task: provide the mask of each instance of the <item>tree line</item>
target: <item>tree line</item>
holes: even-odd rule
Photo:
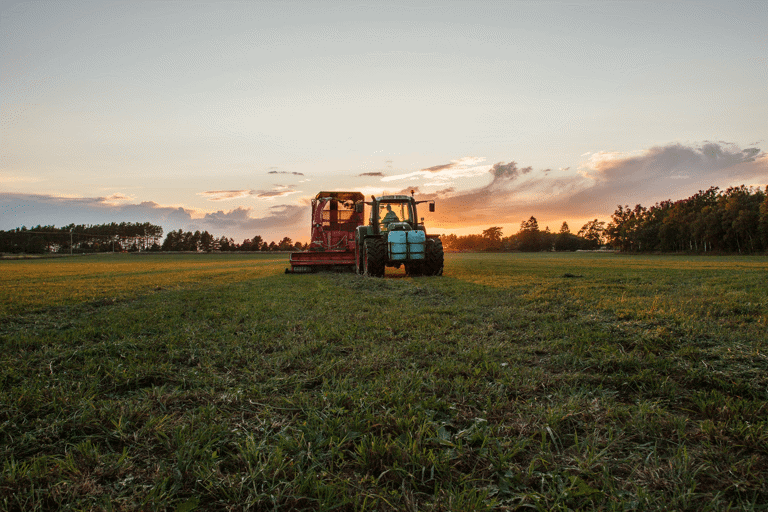
[[[159,250],[166,251],[200,251],[204,252],[215,251],[227,252],[240,251],[258,251],[262,252],[273,251],[299,251],[308,249],[308,245],[300,242],[293,242],[290,237],[285,237],[279,242],[267,242],[259,234],[249,239],[245,239],[240,243],[236,243],[234,239],[224,236],[217,238],[205,231],[184,232],[181,229],[169,232]]]
[[[673,202],[668,200],[660,202],[648,208],[638,205],[633,208],[619,205],[605,231],[606,240],[612,246],[624,252],[709,252],[756,253],[768,251],[768,185],[765,190],[742,185],[721,191],[718,187],[712,187],[685,199]]]
[[[496,226],[486,229],[482,233],[462,236],[450,235],[442,237],[445,249],[459,251],[559,251],[590,250],[604,247],[626,252],[713,252],[751,254],[768,251],[768,186],[764,191],[759,188],[741,185],[721,191],[717,186],[701,191],[686,199],[676,201],[666,200],[646,208],[638,203],[634,208],[619,205],[607,224],[596,219],[588,222],[574,235],[565,221],[557,234],[547,228],[539,230],[537,219],[533,216],[521,223],[518,233],[504,238],[501,227]]]
[[[288,236],[277,242],[268,242],[258,235],[237,244],[232,238],[224,236],[217,238],[206,231],[185,232],[181,229],[169,232],[163,241],[163,228],[149,223],[123,223],[80,225],[71,224],[61,227],[50,225],[29,228],[25,226],[7,231],[0,231],[0,252],[16,254],[37,254],[50,253],[73,254],[106,252],[177,251],[207,252],[214,251],[295,251],[306,250],[309,245],[292,241]]]
[[[581,229],[575,234],[571,232],[568,223],[564,221],[557,233],[551,232],[548,226],[540,230],[536,217],[532,216],[527,220],[522,222],[519,231],[515,234],[505,237],[501,227],[495,226],[488,228],[480,234],[474,234],[459,236],[453,234],[445,235],[441,237],[445,249],[451,251],[520,251],[524,252],[594,250],[600,248],[603,241],[603,232],[605,228],[605,222],[595,219],[583,225]]]
[[[162,227],[147,223],[131,223],[124,222],[96,225],[81,225],[71,224],[58,228],[53,225],[39,225],[31,228],[23,227],[0,232],[0,253],[27,253],[31,254],[50,253],[71,253],[104,252],[130,250],[134,251],[158,249],[163,232]]]

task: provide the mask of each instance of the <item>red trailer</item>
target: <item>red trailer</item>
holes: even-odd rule
[[[291,253],[289,262],[291,267],[286,269],[286,273],[308,273],[323,270],[334,270],[355,271],[355,232],[357,227],[364,224],[364,195],[359,192],[319,192],[312,201],[311,237],[308,251]]]

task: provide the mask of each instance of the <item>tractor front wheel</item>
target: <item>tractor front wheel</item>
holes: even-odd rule
[[[433,276],[437,276],[442,275],[444,263],[444,254],[442,241],[438,239],[428,239],[426,247],[426,258],[424,272],[426,275]]]
[[[385,268],[386,250],[384,242],[380,239],[369,239],[364,241],[364,252],[362,256],[364,265],[364,275],[371,277],[383,277],[385,272]]]

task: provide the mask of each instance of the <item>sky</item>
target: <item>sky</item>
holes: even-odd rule
[[[321,190],[351,190],[376,195],[414,190],[417,198],[436,200],[436,213],[423,212],[429,233],[469,234],[499,225],[510,236],[531,216],[555,232],[565,220],[574,233],[589,219],[609,220],[616,207],[685,198],[713,186],[768,186],[768,1],[756,1],[406,1],[45,1],[23,2],[0,0],[0,228],[148,221],[169,230],[206,230],[218,237],[309,240],[311,198]]]

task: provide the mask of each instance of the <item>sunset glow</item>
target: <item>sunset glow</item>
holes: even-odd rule
[[[711,186],[768,186],[768,67],[766,63],[768,3],[760,1],[654,3],[638,2],[287,2],[2,2],[0,16],[1,76],[0,229],[74,223],[149,222],[170,230],[206,230],[218,237],[309,240],[309,199],[321,190],[355,190],[365,194],[408,193],[437,201],[436,213],[423,212],[432,232],[466,234],[501,225],[508,236],[532,215],[555,231],[566,220],[573,230],[592,218],[607,220],[618,205],[682,199]]]

